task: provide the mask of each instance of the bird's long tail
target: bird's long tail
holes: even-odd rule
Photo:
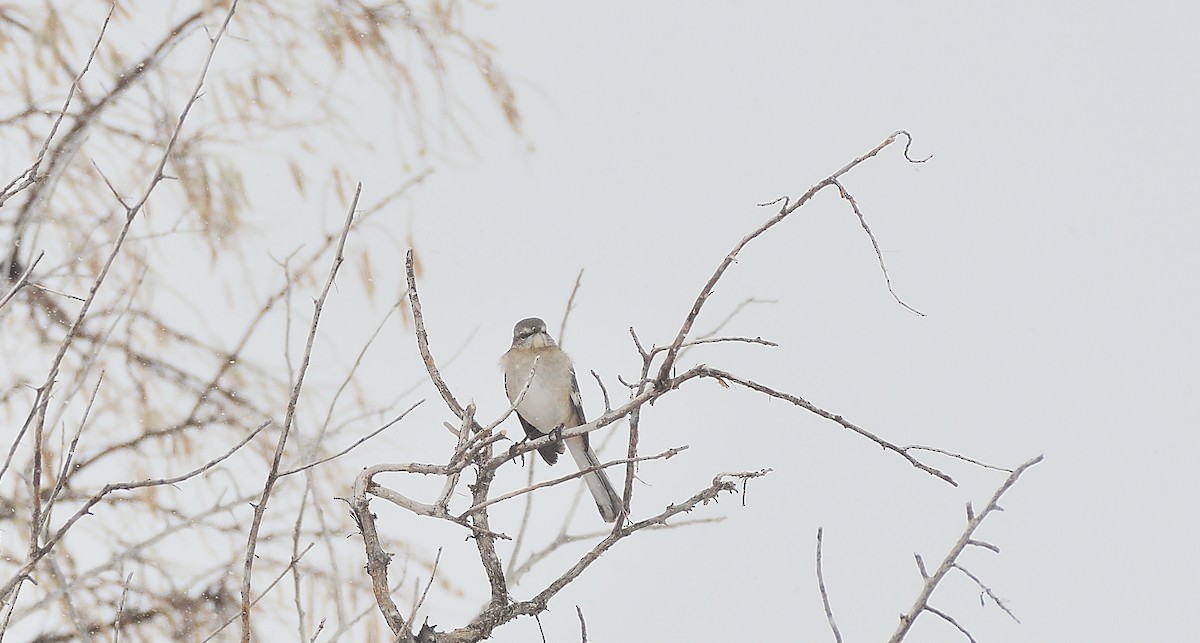
[[[622,506],[621,496],[617,493],[603,469],[598,469],[584,475],[583,478],[596,503],[603,520],[607,522],[614,522]],[[587,441],[586,436],[565,439],[567,447],[580,470],[599,466],[601,462]]]

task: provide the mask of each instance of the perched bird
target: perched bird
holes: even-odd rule
[[[512,346],[501,358],[507,396],[513,403],[520,397],[516,413],[529,439],[534,439],[559,431],[586,424],[577,380],[569,356],[561,350],[546,330],[545,322],[537,317],[520,320],[514,327]],[[621,496],[616,492],[604,470],[599,468],[582,476],[605,522],[614,522],[622,506]],[[590,446],[587,433],[543,446],[538,451],[548,464],[556,464],[564,443],[581,471],[602,464]]]

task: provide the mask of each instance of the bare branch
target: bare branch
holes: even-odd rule
[[[903,136],[911,143],[912,137],[906,131],[900,130],[893,133],[881,143],[865,154],[853,160],[825,179],[813,186],[798,199],[792,203],[786,196],[782,198],[783,203],[778,214],[770,219],[737,243],[726,256],[700,291],[679,329],[675,338],[668,347],[666,356],[659,368],[655,379],[659,387],[665,386],[678,355],[702,308],[726,271],[736,260],[738,255],[749,243],[786,218],[790,214],[804,205],[822,189],[837,184],[840,178],[893,143],[898,137]],[[778,203],[778,199],[766,205]],[[913,162],[905,153],[906,159]]]
[[[115,0],[110,5],[102,24],[98,35],[85,63],[71,84],[66,98],[53,123],[33,164],[9,184],[0,190],[0,207],[4,202],[40,179],[38,173],[41,165],[45,158],[51,143],[61,124],[84,76],[90,67],[102,42],[116,6]],[[14,252],[12,260],[18,260]]]
[[[270,424],[268,420],[246,436],[225,453],[197,468],[183,474],[168,478],[152,479],[137,482],[111,483],[104,486],[100,491],[89,498],[54,534],[47,538],[43,544],[32,551],[26,563],[0,589],[0,603],[4,602],[30,574],[40,560],[49,553],[74,525],[79,520],[86,515],[90,515],[90,510],[112,492],[134,490],[144,488],[171,485],[196,477],[232,456]]]
[[[747,337],[711,337],[684,342],[683,348],[704,344],[721,343],[746,343],[762,345],[772,347],[779,346],[776,342],[765,340],[760,337],[751,338]],[[659,351],[668,350],[664,347],[657,349]]]
[[[495,608],[508,604],[510,600],[506,579],[504,575],[503,567],[495,548],[495,536],[491,530],[488,512],[478,512],[470,515],[470,523],[475,530],[474,538],[491,590],[490,607]],[[495,469],[486,467],[492,452],[490,444],[479,451],[474,460],[477,473],[475,483],[469,486],[472,492],[472,503],[478,505],[487,501],[491,483],[494,479]],[[468,407],[464,422],[473,417],[474,405]]]
[[[611,405],[609,395],[607,389],[602,380],[595,370],[590,370],[590,372],[600,388],[601,389],[604,402],[604,408],[606,413],[611,411]]]
[[[934,452],[967,462],[983,468],[1007,473],[1011,473],[1012,469],[991,465],[963,455],[939,448],[920,445],[909,445],[902,448],[906,451],[914,450]]]
[[[752,304],[773,304],[778,302],[775,300],[761,299],[754,297],[750,297],[737,304],[725,318],[706,333],[698,336],[698,339],[704,339],[716,336],[722,330],[744,309]]]
[[[259,595],[252,600],[251,606],[257,605],[262,599],[270,593],[279,582],[289,574],[292,570],[311,549],[314,545],[310,544],[297,556],[294,557],[289,563],[272,581]],[[227,620],[200,643],[207,643],[218,635],[227,627],[239,619],[241,612],[238,612]]]
[[[984,541],[980,541],[975,539],[970,539],[967,543],[968,545],[980,547],[991,551],[998,554],[1000,553],[999,547],[993,544]]]
[[[482,503],[475,505],[463,512],[462,517],[468,516],[494,504],[544,488],[558,485],[573,480],[578,479],[591,472],[622,464],[626,464],[630,461],[624,458],[603,463],[598,466],[588,468],[550,480],[538,483],[489,499]],[[640,456],[634,460],[638,462],[661,459],[668,459],[689,448],[688,444],[678,447],[672,448],[658,454],[647,456]]]
[[[1006,601],[997,596],[991,588],[986,585],[975,575],[965,568],[956,563],[952,566],[968,577],[977,584],[983,593],[1015,622],[1019,624],[1020,620],[1015,615],[1009,608]],[[981,605],[983,605],[982,597],[981,599]]]
[[[438,371],[430,349],[416,283],[413,252],[410,247],[406,259],[406,270],[409,299],[414,318],[418,347],[431,380],[451,411],[462,420],[465,412],[463,408],[455,398]]]
[[[905,639],[915,621],[922,611],[930,611],[947,620],[966,633],[954,620],[930,607],[929,600],[934,590],[949,571],[957,566],[958,557],[971,541],[974,533],[987,516],[998,509],[999,500],[1017,481],[1025,471],[1043,460],[1043,456],[1038,456],[1017,467],[994,493],[986,507],[973,519],[969,521],[965,530],[934,573],[926,578],[921,592],[909,611],[900,617],[900,623],[888,643],[898,643]]]
[[[59,497],[70,474],[72,462],[74,458],[79,440],[86,425],[105,374],[102,371],[90,396],[82,418],[64,457],[55,486],[48,498],[41,522],[37,527],[36,532],[40,536],[48,525],[51,511]]]
[[[388,578],[388,567],[393,556],[384,551],[375,523],[375,517],[369,507],[364,477],[360,474],[355,484],[353,496],[350,500],[351,510],[363,539],[366,556],[366,570],[371,579],[376,604],[391,631],[403,641],[411,640],[411,634],[404,619],[392,598]]]
[[[31,275],[37,264],[44,257],[44,252],[39,252],[38,256],[28,265],[15,281],[12,286],[4,296],[0,298],[0,308],[2,308],[17,294],[20,289],[26,285]]]
[[[727,372],[706,367],[699,367],[699,374],[704,377],[711,377],[722,381],[733,382],[745,387],[791,403],[822,417],[830,420],[874,442],[881,447],[898,454],[904,458],[914,467],[956,486],[957,482],[947,474],[929,465],[923,463],[907,453],[906,449],[892,443],[852,423],[840,416],[820,408],[797,396],[775,390],[750,380],[744,379]]]
[[[280,478],[284,477],[316,467],[336,459],[348,453],[367,441],[373,438],[392,426],[403,420],[406,416],[425,400],[419,400],[395,418],[389,421],[380,427],[369,433],[345,448],[329,456],[313,462],[290,469],[279,474]]]
[[[614,529],[569,569],[564,572],[533,598],[525,601],[510,603],[492,604],[464,627],[442,634],[440,640],[446,643],[462,643],[478,641],[488,637],[498,627],[519,616],[531,616],[545,611],[551,598],[573,581],[605,552],[621,540],[638,531],[663,525],[674,516],[691,511],[701,505],[716,501],[722,493],[737,493],[741,481],[766,475],[771,470],[717,474],[712,484],[681,503],[671,505],[655,516]]]
[[[878,262],[885,280],[886,286],[895,301],[910,312],[923,317],[925,314],[901,300],[895,292],[883,258],[881,250],[876,239],[859,207],[857,202],[840,181],[834,180],[833,184],[838,188],[840,196],[850,204],[853,211],[858,218],[861,227],[868,237],[877,256]]]
[[[940,617],[952,625],[968,638],[971,643],[978,643],[972,635],[950,615],[931,606],[926,605],[925,610]]]
[[[197,99],[217,46],[237,4],[237,0],[233,0],[225,21],[211,45],[191,96],[180,113],[170,139],[165,147],[154,176],[139,202],[126,210],[126,219],[103,265],[94,280],[88,294],[62,342],[49,370],[45,383],[37,389],[37,398],[32,406],[39,411],[33,418],[36,422],[35,434],[42,430],[46,405],[63,359],[78,334],[99,290],[122,247],[134,220],[162,178],[162,169],[167,162],[188,114]],[[19,234],[17,221],[14,230],[14,247],[11,260],[15,261]],[[28,422],[20,431],[14,444],[19,443],[28,426]],[[38,452],[34,458],[41,458]]]

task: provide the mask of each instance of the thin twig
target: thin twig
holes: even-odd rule
[[[431,569],[429,578],[419,598],[415,601],[408,620],[409,623],[415,623],[416,615],[419,610],[423,605],[434,580],[435,579],[442,551],[440,546]]]
[[[503,501],[544,488],[559,485],[572,480],[580,478],[592,472],[627,463],[628,459],[620,459],[607,462],[550,480],[538,483],[489,499],[482,503],[474,505],[462,513],[464,517],[480,511],[485,508]],[[672,448],[658,454],[647,456],[640,456],[635,460],[639,462],[660,459],[668,459],[689,448],[688,444],[678,447]]]
[[[990,600],[1009,616],[1013,621],[1019,624],[1020,620],[1015,615],[1008,607],[1006,601],[997,596],[992,589],[982,582],[982,580],[965,568],[955,562],[954,568],[970,578]],[[983,603],[981,596],[981,606]]]
[[[685,342],[682,346],[684,348],[697,345],[716,343],[730,343],[730,342],[755,344],[773,347],[779,346],[776,342],[765,340],[760,337],[751,338],[747,337],[710,337]],[[666,350],[664,348],[659,350]]]
[[[967,629],[960,624],[950,615],[932,606],[926,605],[925,610],[938,616],[949,623],[961,632],[972,643],[979,643],[970,633]]]
[[[906,451],[911,450],[927,451],[941,454],[973,464],[982,468],[1008,473],[1012,473],[1012,469],[988,464],[961,454],[938,448],[920,445],[909,445],[902,448]]]
[[[561,348],[564,344],[564,338],[570,314],[574,310],[576,297],[580,289],[582,277],[585,269],[581,268],[578,273],[571,292],[567,301],[558,333],[558,344]]]
[[[590,372],[600,388],[601,389],[604,403],[604,408],[606,413],[611,411],[611,405],[609,395],[607,389],[598,373],[594,370],[590,370]]]
[[[816,572],[819,590],[827,619],[837,643],[842,643],[843,640],[834,618],[824,580],[822,566],[823,528],[818,528],[817,536],[816,557]]]
[[[733,382],[745,387],[791,403],[819,416],[830,420],[874,442],[881,447],[898,454],[907,460],[911,465],[956,487],[958,483],[947,474],[914,458],[903,448],[880,437],[852,423],[841,416],[825,410],[797,396],[779,391],[750,380],[742,378],[722,370],[705,367],[700,367],[700,376],[711,377],[724,382]]]
[[[79,88],[84,76],[90,68],[101,44],[116,7],[116,2],[112,1],[93,46],[85,63],[71,84],[66,98],[53,123],[33,164],[20,176],[0,191],[0,207],[8,199],[39,180],[38,172],[41,164],[45,158],[51,143],[60,126],[75,95]]]
[[[399,308],[396,304],[390,308],[377,325],[375,329],[363,344],[354,362],[348,371],[331,399],[327,409],[326,415],[319,431],[312,442],[307,459],[312,458],[323,441],[329,429],[335,409],[342,395],[352,382],[368,351],[383,329],[386,323]]]
[[[38,254],[36,258],[29,264],[16,280],[6,294],[0,298],[0,310],[17,294],[20,289],[26,285],[31,275],[37,264],[44,257],[44,251]]]
[[[74,435],[62,463],[56,484],[47,501],[41,523],[36,530],[39,535],[45,530],[48,525],[51,511],[63,489],[70,475],[71,467],[81,435],[93,407],[105,372],[101,371]]]
[[[834,180],[833,184],[838,188],[840,196],[850,204],[860,223],[861,227],[868,237],[877,256],[878,262],[885,280],[886,286],[895,301],[910,312],[923,317],[924,313],[914,308],[899,298],[894,289],[883,258],[882,252],[876,239],[859,207],[857,202],[840,181]]]
[[[450,643],[461,643],[486,639],[498,627],[519,616],[532,616],[545,611],[550,599],[572,582],[604,553],[620,541],[638,531],[663,525],[674,516],[689,512],[701,505],[716,501],[721,494],[738,492],[740,481],[767,475],[770,470],[765,470],[718,474],[713,480],[711,485],[684,501],[672,504],[658,514],[637,522],[632,522],[612,531],[572,566],[531,599],[513,603],[492,604],[467,625],[442,635],[442,641]]]
[[[398,416],[339,451],[327,457],[280,473],[278,477],[284,477],[319,466],[345,455],[367,441],[371,439],[402,420],[412,411],[425,400],[419,400],[399,415]]]
[[[125,577],[120,598],[118,604],[113,627],[113,643],[119,643],[122,626],[121,618],[124,610],[125,601],[129,590],[129,584],[132,578],[133,574],[132,572]]]
[[[297,556],[292,559],[289,563],[272,581],[259,595],[252,600],[251,606],[257,605],[260,601],[272,591],[274,587],[288,575],[291,571],[312,548],[315,544],[311,544]],[[206,643],[214,638],[218,635],[227,627],[239,619],[241,612],[235,614],[228,619],[207,637],[200,642]]]
[[[511,583],[516,583],[514,571],[519,554],[523,545],[526,532],[532,515],[534,495],[528,493],[525,498],[525,502],[521,520],[505,572]],[[534,472],[538,459],[531,457],[527,472],[526,486],[532,486],[534,478]]]
[[[62,362],[80,330],[110,269],[121,249],[135,219],[163,177],[162,171],[169,159],[187,116],[197,100],[217,46],[236,8],[237,0],[233,0],[224,23],[212,43],[190,98],[180,113],[170,138],[165,146],[156,170],[140,201],[133,206],[127,207],[125,221],[105,261],[90,287],[88,296],[79,309],[72,324],[61,342],[44,384],[38,388],[33,407],[38,410],[36,416],[31,416],[36,423],[35,433],[40,432],[45,418],[46,405]],[[18,444],[28,427],[27,423],[19,432],[14,444]],[[16,249],[18,232],[14,231],[13,261],[16,259]],[[34,458],[41,459],[41,451],[35,451]]]
[[[259,531],[273,488],[279,477],[279,468],[290,431],[293,425],[300,394],[310,362],[322,309],[341,265],[344,261],[344,248],[361,194],[362,186],[359,182],[352,199],[327,279],[321,294],[314,303],[314,309],[304,353],[287,407],[283,426],[278,439],[270,468],[264,484],[259,502],[254,505],[254,513],[248,533],[241,592],[241,620],[242,626],[241,639],[243,643],[251,643],[251,580]]]
[[[315,643],[317,639],[323,630],[326,623],[326,619],[322,618],[312,635],[309,639],[309,643]]]
[[[196,468],[183,474],[168,478],[150,479],[136,482],[114,483],[107,484],[97,493],[92,496],[52,535],[46,539],[45,543],[32,552],[25,564],[0,589],[0,603],[4,602],[23,580],[27,578],[42,557],[49,553],[74,525],[78,520],[91,513],[92,508],[110,494],[116,491],[125,491],[176,484],[200,475],[230,457],[270,425],[270,421],[266,421],[223,454]]]
[[[305,621],[306,613],[303,607],[302,598],[302,576],[298,565],[292,568],[293,603],[295,607],[297,616],[297,626],[298,640],[303,640],[305,635]],[[303,522],[311,494],[311,485],[307,483],[301,494],[301,498],[297,510],[291,538],[293,559],[298,555]]]
[[[587,628],[586,624],[582,610],[579,605],[576,605],[576,610],[578,618],[580,623],[581,633],[581,643],[587,643],[588,639],[587,632]]]

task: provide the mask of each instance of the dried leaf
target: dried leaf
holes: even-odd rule
[[[338,166],[332,166],[332,172],[335,194],[339,202],[343,202],[347,200],[343,185],[343,179],[342,174]]]
[[[374,279],[368,251],[364,249],[360,254],[359,269],[360,276],[362,280],[364,288],[369,298],[373,299],[376,291]]]
[[[411,330],[413,327],[410,310],[406,301],[401,301],[399,308],[399,314],[401,322],[404,328]]]
[[[413,232],[410,225],[406,239],[408,248],[412,251],[413,261],[413,272],[415,277],[420,278],[423,274],[423,268],[419,253],[416,248]]]
[[[146,509],[154,516],[159,516],[161,509],[161,505],[157,502],[158,496],[158,486],[149,486],[142,488],[141,500]]]
[[[305,185],[306,185],[303,172],[297,163],[293,160],[289,160],[288,165],[295,187],[302,197],[305,195]]]

